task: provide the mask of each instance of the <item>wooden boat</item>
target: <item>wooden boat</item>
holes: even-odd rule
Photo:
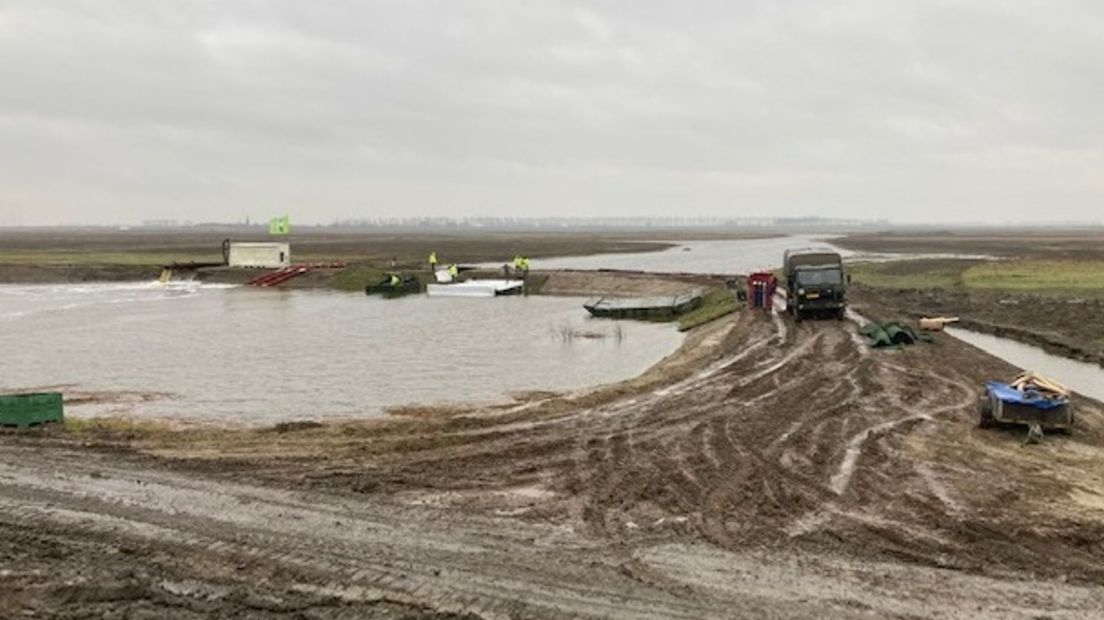
[[[583,307],[594,316],[604,318],[655,320],[667,320],[701,307],[703,300],[703,293],[699,289],[677,296],[623,299],[601,297],[588,300]]]

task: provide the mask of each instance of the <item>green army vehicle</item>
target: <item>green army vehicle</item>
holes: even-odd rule
[[[844,318],[846,310],[846,290],[849,277],[844,274],[841,254],[829,248],[801,248],[787,250],[784,254],[784,274],[787,294],[786,298],[787,308],[797,322],[813,317],[833,317],[840,320]]]

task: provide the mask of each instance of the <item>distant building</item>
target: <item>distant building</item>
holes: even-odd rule
[[[228,263],[232,267],[259,268],[280,268],[290,266],[291,262],[290,244],[274,242],[231,242],[229,249]]]

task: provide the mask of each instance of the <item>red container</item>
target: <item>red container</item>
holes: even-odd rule
[[[747,279],[748,293],[747,297],[750,306],[770,310],[773,306],[773,300],[777,284],[777,280],[772,272],[756,272],[749,275]]]

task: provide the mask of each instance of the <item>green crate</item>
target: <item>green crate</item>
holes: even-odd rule
[[[49,422],[61,423],[63,419],[63,397],[61,393],[53,392],[47,393],[0,395],[0,426],[11,426],[23,428]]]

